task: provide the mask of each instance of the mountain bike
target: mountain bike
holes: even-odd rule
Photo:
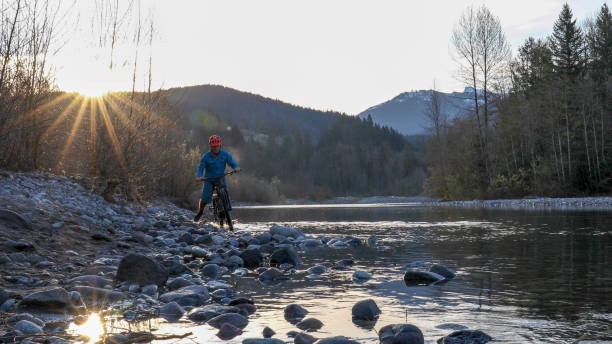
[[[219,176],[213,177],[201,178],[200,180],[204,182],[209,181],[213,185],[212,204],[214,222],[217,222],[222,229],[226,222],[230,230],[233,231],[233,223],[231,213],[232,207],[230,198],[226,186],[220,181],[224,177],[236,173],[235,171],[231,171]]]

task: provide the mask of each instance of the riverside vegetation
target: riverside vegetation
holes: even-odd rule
[[[587,18],[581,25],[576,22],[569,5],[565,4],[554,25],[552,36],[543,39],[529,38],[518,50],[518,56],[510,60],[508,47],[499,22],[486,8],[470,9],[464,13],[453,37],[461,67],[462,80],[473,89],[473,110],[449,123],[439,111],[438,97],[433,92],[431,108],[428,112],[433,124],[433,136],[429,143],[428,164],[429,171],[425,189],[432,195],[448,200],[535,196],[561,197],[610,194],[612,187],[612,27],[612,16],[607,5],[603,4],[594,18]]]

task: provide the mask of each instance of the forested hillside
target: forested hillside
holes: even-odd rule
[[[188,147],[201,151],[207,147],[208,136],[216,132],[224,138],[225,148],[236,156],[245,172],[231,181],[233,193],[237,199],[261,202],[274,202],[284,197],[317,199],[350,195],[415,195],[420,192],[424,176],[422,143],[417,140],[410,144],[406,137],[387,127],[382,127],[369,120],[332,112],[324,112],[300,107],[256,95],[218,86],[197,86],[189,88],[173,89],[164,92],[180,111],[181,116],[178,122],[186,134]]]
[[[325,129],[329,128],[338,112],[325,112],[293,105],[277,100],[246,92],[239,91],[231,88],[217,85],[201,85],[188,87],[175,88],[164,91],[165,96],[181,111],[193,119],[202,113],[208,111],[220,114],[224,121],[237,127],[256,132],[274,135],[282,135],[294,130],[299,130],[302,134],[307,135],[317,141]]]
[[[495,74],[484,68],[485,55],[475,55],[461,67],[474,66],[474,81],[481,87],[498,88],[500,97],[485,93],[474,97],[486,106],[478,107],[468,115],[449,122],[441,121],[434,105],[429,113],[437,133],[430,141],[428,159],[430,165],[427,189],[430,194],[449,199],[517,197],[537,195],[555,196],[609,194],[612,188],[612,17],[605,3],[594,18],[587,18],[580,26],[566,3],[555,23],[551,37],[527,39],[507,67],[503,62],[506,49],[502,39],[495,50],[481,43],[485,40],[472,42],[466,39],[472,27],[478,32],[485,32],[484,28],[497,27],[494,22],[477,18],[492,18],[482,8],[472,16],[463,15],[461,23],[468,23],[455,31],[453,43],[459,52],[473,44],[476,50],[498,53],[500,63]],[[472,80],[469,74],[465,81]]]

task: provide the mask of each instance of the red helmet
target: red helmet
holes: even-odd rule
[[[209,145],[212,146],[220,146],[222,143],[221,137],[217,135],[211,135],[209,139]]]

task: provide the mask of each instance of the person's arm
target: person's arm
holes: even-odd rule
[[[240,171],[240,169],[238,165],[233,158],[229,152],[225,152],[227,153],[227,164],[234,170]]]
[[[206,154],[204,154],[200,162],[199,167],[197,173],[197,179],[198,179],[202,178],[203,172],[205,168],[206,162]]]

